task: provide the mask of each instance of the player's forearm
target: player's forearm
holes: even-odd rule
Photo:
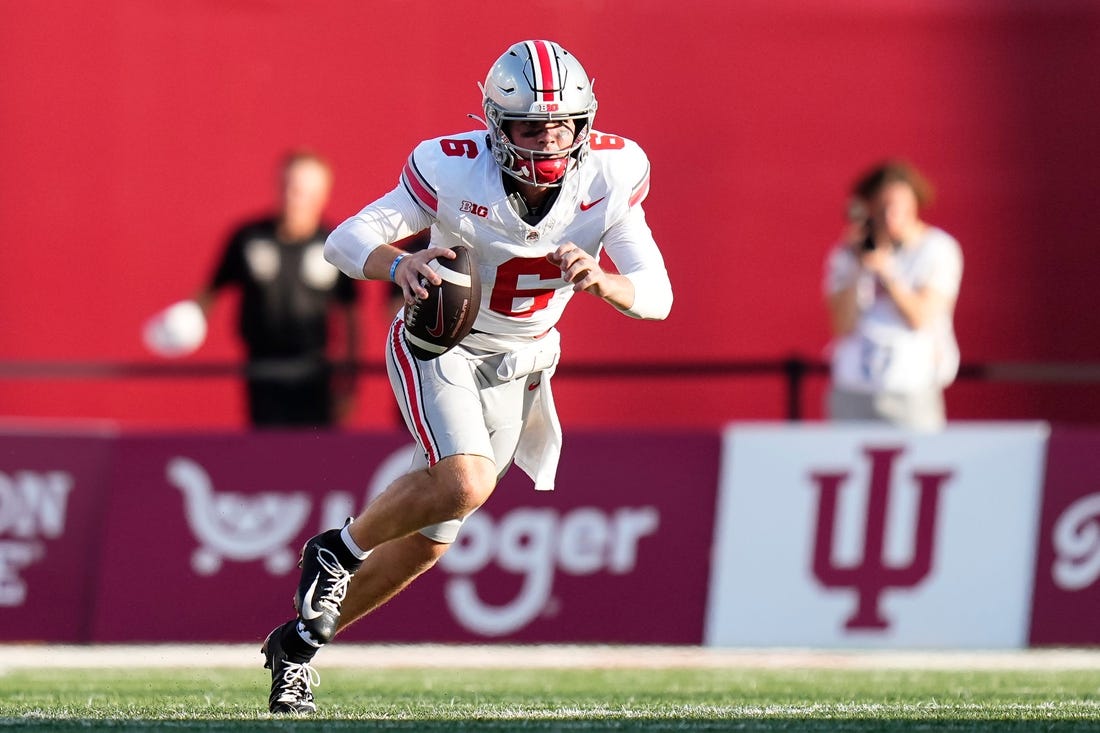
[[[624,311],[631,307],[635,299],[635,291],[633,285],[628,279],[621,275],[610,273],[605,273],[599,282],[598,286],[587,291],[599,297],[616,308]]]
[[[324,251],[326,260],[351,277],[359,279],[388,279],[388,266],[400,251],[388,245],[425,229],[431,225],[431,219],[411,200],[403,188],[398,187],[340,224],[328,237]],[[380,248],[394,251],[387,256],[384,271],[375,267],[380,260],[371,256]]]
[[[665,270],[645,270],[624,275],[609,275],[617,280],[623,281],[622,290],[618,293],[615,301],[609,301],[625,314],[635,318],[651,320],[662,320],[669,315],[673,301],[672,287]]]
[[[380,245],[370,252],[363,267],[363,271],[366,279],[375,280],[392,280],[391,275],[392,269],[397,257],[405,253],[400,248],[390,245]]]
[[[603,243],[610,258],[629,285],[630,296],[621,296],[613,304],[625,314],[635,318],[660,320],[668,316],[673,300],[671,284],[660,252],[644,219],[644,213],[636,206],[625,219],[609,229],[604,235]]]

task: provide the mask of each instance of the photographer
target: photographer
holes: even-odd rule
[[[903,161],[887,161],[866,172],[853,186],[848,235],[831,252],[826,262],[825,293],[834,337],[831,358],[831,386],[825,411],[831,420],[883,421],[913,429],[938,430],[946,423],[943,389],[953,381],[960,361],[952,320],[962,275],[962,255],[958,242],[946,232],[923,221],[920,215],[931,201],[931,187],[916,169]]]

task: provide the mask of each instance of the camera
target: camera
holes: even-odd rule
[[[854,197],[849,200],[846,214],[848,221],[853,224],[862,221],[863,238],[859,242],[858,251],[863,252],[873,251],[876,247],[876,239],[873,219],[870,214],[867,204],[862,200]]]
[[[864,225],[864,229],[865,233],[863,239],[861,240],[859,249],[863,252],[869,252],[875,250],[877,245],[874,227],[873,220],[867,219]]]

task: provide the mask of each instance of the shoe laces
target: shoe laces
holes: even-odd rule
[[[346,595],[351,575],[339,562],[335,554],[326,548],[319,548],[317,555],[318,562],[327,575],[319,595],[315,600],[316,604],[333,613],[339,613],[339,607]]]
[[[296,663],[284,660],[283,665],[281,692],[276,702],[293,704],[305,701],[312,701],[311,687],[320,685],[320,677],[319,672],[307,663]]]

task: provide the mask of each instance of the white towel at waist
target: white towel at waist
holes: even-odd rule
[[[536,401],[532,407],[518,443],[515,459],[516,464],[529,475],[534,482],[535,490],[553,490],[562,444],[562,433],[552,394],[551,379],[554,369],[543,371]]]
[[[562,444],[562,433],[552,393],[551,382],[560,354],[560,333],[552,327],[544,336],[534,339],[527,337],[504,336],[482,333],[473,333],[463,340],[463,347],[485,351],[495,351],[506,355],[497,370],[497,377],[504,382],[523,378],[534,372],[541,372],[540,384],[535,401],[532,405],[519,439],[514,461],[533,481],[537,490],[553,490]]]

